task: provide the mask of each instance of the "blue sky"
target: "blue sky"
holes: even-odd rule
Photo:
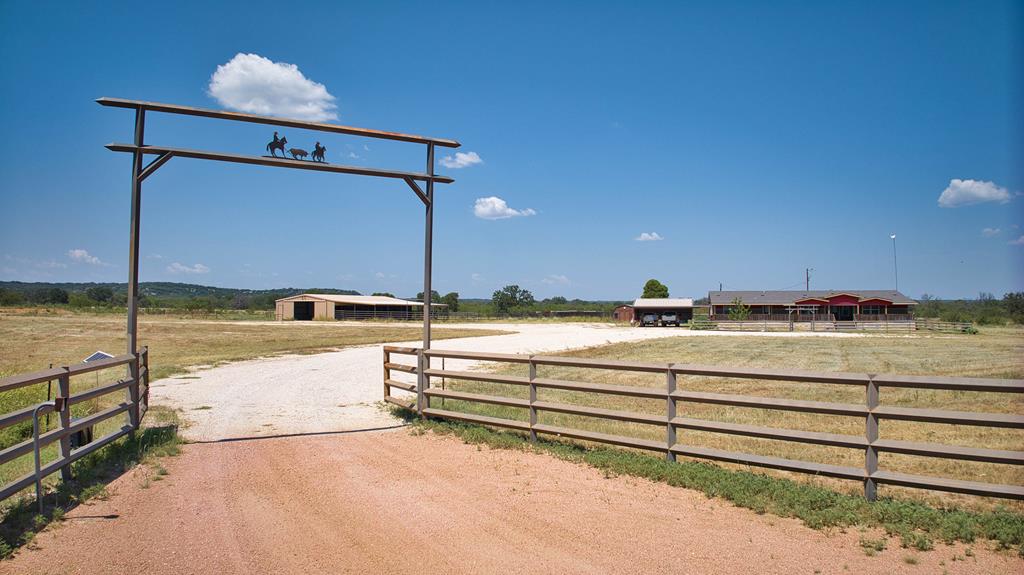
[[[94,98],[108,96],[226,109],[262,106],[282,115],[337,116],[332,122],[457,139],[481,160],[461,168],[437,167],[457,181],[437,189],[434,287],[480,298],[515,282],[538,295],[607,299],[636,298],[646,278],[657,277],[677,296],[701,296],[711,289],[802,288],[805,267],[813,267],[812,289],[881,289],[893,286],[892,233],[897,233],[900,289],[912,296],[968,297],[1024,290],[1024,10],[1014,2],[710,3],[313,3],[37,3],[0,1],[0,121],[5,133],[0,140],[0,279],[34,281],[123,281],[127,278],[130,158],[101,146],[132,138],[132,113],[95,105]],[[422,205],[401,182],[175,158],[144,184],[142,281],[181,281],[232,287],[331,287],[414,295],[422,282]],[[147,143],[261,155],[273,128],[152,114],[147,123]],[[281,130],[291,143],[310,150],[315,138],[328,146],[328,162],[422,171],[423,146]]]

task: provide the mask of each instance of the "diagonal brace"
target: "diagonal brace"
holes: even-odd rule
[[[431,203],[430,199],[427,196],[413,179],[409,177],[405,177],[404,180],[410,187],[419,197],[425,206],[429,206]]]
[[[148,164],[140,173],[138,178],[140,182],[144,180],[173,157],[174,153],[172,152],[165,152],[158,155],[158,157]]]

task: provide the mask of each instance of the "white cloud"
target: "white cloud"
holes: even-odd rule
[[[459,169],[483,163],[482,158],[475,152],[470,151],[465,153],[461,152],[456,152],[454,156],[446,156],[439,161],[444,167],[454,169]]]
[[[475,199],[474,213],[477,218],[493,220],[496,219],[505,219],[518,216],[531,216],[536,215],[536,211],[530,208],[519,210],[509,207],[505,201],[498,197],[493,196],[489,197]]]
[[[981,232],[983,236],[988,237],[992,237],[997,235],[1001,232],[1001,228],[992,228],[986,227]]]
[[[158,260],[163,259],[163,255],[154,253],[146,256],[146,259]]]
[[[5,253],[4,258],[6,261],[13,262],[17,264],[30,266],[34,268],[43,270],[54,269],[63,269],[69,267],[65,263],[54,260],[37,260],[21,257],[15,257]],[[14,268],[4,268],[9,271],[14,271]]]
[[[948,187],[943,191],[938,200],[939,207],[952,208],[986,202],[992,202],[1005,203],[1010,201],[1011,196],[1007,189],[988,181],[951,179]]]
[[[382,280],[386,278],[386,275],[382,272],[376,272],[374,275],[375,279]]]
[[[541,280],[543,284],[552,285],[570,285],[570,281],[568,277],[564,275],[553,274],[548,276]]]
[[[210,268],[202,264],[197,263],[192,266],[184,265],[178,262],[174,262],[166,267],[167,272],[174,274],[204,274],[209,272]]]
[[[219,65],[211,77],[207,93],[225,107],[248,113],[279,116],[312,121],[337,120],[335,97],[329,93],[324,85],[306,78],[295,64],[275,62],[257,54],[247,54],[237,53],[227,64]]]
[[[483,281],[485,277],[481,274],[477,273],[472,273],[471,276],[472,281],[477,282]]]
[[[67,252],[67,256],[72,260],[76,262],[89,264],[92,265],[105,265],[99,258],[91,255],[84,249],[72,249]]]
[[[1008,242],[1008,244],[1013,245],[1024,245],[1024,235],[1023,235],[1014,240],[1012,240]]]
[[[638,241],[660,241],[665,239],[656,232],[643,232],[633,240]]]

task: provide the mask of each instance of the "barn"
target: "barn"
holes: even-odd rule
[[[372,296],[329,294],[300,294],[276,300],[275,315],[277,320],[296,320],[301,321],[334,319],[339,320],[362,319],[422,320],[424,303],[385,296]],[[447,305],[434,303],[431,307],[431,316],[435,318],[447,316]]]
[[[614,321],[621,322],[632,322],[634,319],[634,308],[630,305],[620,305],[614,308],[612,316]]]

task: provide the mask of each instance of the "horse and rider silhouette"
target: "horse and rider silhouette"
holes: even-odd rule
[[[278,137],[278,132],[274,131],[273,140],[267,144],[266,149],[273,157],[276,157],[276,150],[280,150],[282,154],[281,158],[287,158],[286,151],[287,137]],[[326,163],[325,156],[327,148],[316,141],[314,152],[311,159],[316,162]],[[287,150],[295,160],[304,160],[310,154],[306,151],[298,148],[292,148]]]

